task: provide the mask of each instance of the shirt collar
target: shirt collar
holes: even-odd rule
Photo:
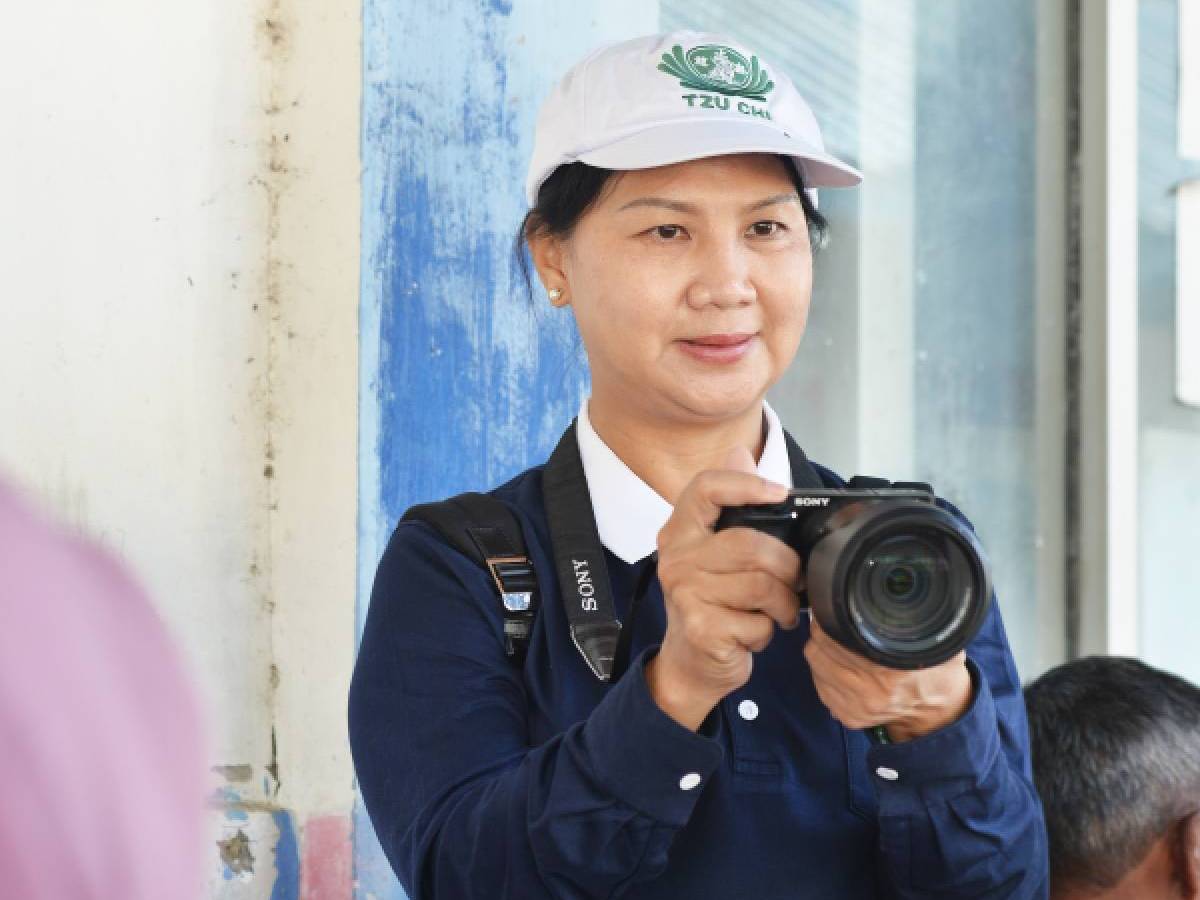
[[[588,403],[585,398],[578,414],[576,432],[580,455],[590,495],[600,541],[617,557],[630,565],[655,551],[658,534],[672,512],[672,506],[640,478],[603,442],[593,428],[588,417]],[[773,409],[764,402],[763,410],[767,425],[767,435],[757,467],[758,474],[766,479],[792,487],[791,467],[781,422]]]

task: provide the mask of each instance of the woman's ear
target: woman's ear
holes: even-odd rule
[[[1182,891],[1181,896],[1193,900],[1200,897],[1200,811],[1182,820],[1177,826],[1177,837],[1173,854],[1174,879]]]
[[[563,239],[557,236],[544,233],[529,234],[528,241],[531,257],[540,279],[546,290],[551,304],[556,307],[569,306],[570,300],[565,262],[566,253]]]

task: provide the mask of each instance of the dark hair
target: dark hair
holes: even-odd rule
[[[1035,781],[1043,803],[1049,839],[1051,879],[1056,891],[1065,885],[1110,888],[1145,857],[1153,843],[1177,822],[1200,808],[1200,689],[1184,680],[1129,658],[1088,657],[1053,668],[1024,689],[1030,727]]]
[[[532,277],[526,249],[529,236],[540,234],[568,237],[584,213],[594,204],[615,171],[575,162],[560,166],[549,176],[539,189],[536,205],[526,213],[515,236],[514,251],[522,278],[532,300]],[[824,245],[829,224],[814,206],[801,173],[789,157],[781,157],[792,176],[809,229],[810,241],[815,249]]]

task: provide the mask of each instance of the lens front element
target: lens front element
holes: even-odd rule
[[[922,577],[925,573],[920,573],[910,565],[898,561],[884,560],[878,560],[871,563],[880,565],[884,575],[884,589],[889,598],[899,601],[906,601],[926,589],[926,579]]]
[[[850,592],[851,610],[862,637],[878,649],[893,653],[919,653],[938,644],[961,622],[972,602],[972,567],[957,542],[944,533],[929,529],[913,530],[910,525],[906,533],[885,534],[863,547],[860,564],[851,568],[855,572]]]

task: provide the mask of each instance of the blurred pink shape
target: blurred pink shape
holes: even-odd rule
[[[205,752],[197,705],[176,650],[143,593],[115,561],[85,542],[62,534],[37,516],[9,489],[0,483],[0,897],[33,900],[190,900],[200,895]]]

